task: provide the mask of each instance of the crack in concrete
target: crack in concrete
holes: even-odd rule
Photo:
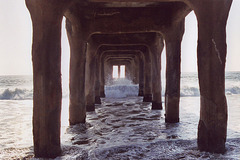
[[[216,43],[214,39],[212,39],[212,43],[214,44],[215,50],[217,54],[217,56],[219,60],[219,61],[222,65],[222,62],[219,50],[218,49]]]

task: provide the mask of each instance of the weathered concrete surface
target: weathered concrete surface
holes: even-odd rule
[[[97,48],[98,47],[91,43],[88,43],[87,53],[86,58],[86,65],[85,82],[85,93],[86,103],[85,101],[86,106],[86,110],[89,111],[94,111],[95,109],[95,84],[96,60],[95,51],[96,53]]]
[[[163,31],[170,26],[173,21],[179,21],[179,19],[183,19],[191,10],[186,4],[182,2],[168,3],[159,3],[156,5],[151,5],[147,7],[128,7],[127,2],[125,7],[106,7],[103,5],[93,4],[89,4],[80,2],[73,5],[69,8],[68,13],[72,16],[79,17],[79,20],[85,22],[81,24],[86,30],[89,35],[93,33],[113,33],[111,34],[129,32],[127,33],[146,32],[159,32]],[[95,7],[91,7],[91,5],[95,5]]]
[[[151,52],[152,60],[152,97],[153,95],[152,104],[152,109],[162,109],[162,97],[161,75],[161,54],[164,46],[163,41],[163,40],[162,36],[158,35],[156,35],[156,38],[155,43],[154,43],[149,47]]]
[[[69,105],[69,123],[72,125],[80,123],[85,123],[86,116],[85,97],[85,67],[86,55],[86,51],[87,45],[86,47],[86,42],[83,41],[82,37],[78,36],[83,31],[75,29],[74,28],[78,26],[75,26],[71,25],[69,21],[67,19],[66,27],[69,41],[70,45],[70,82],[69,86],[70,92],[69,100],[70,98]]]
[[[164,34],[166,46],[166,65],[167,63],[166,70],[166,81],[165,102],[165,108],[166,114],[165,121],[169,123],[174,123],[179,122],[179,109],[180,89],[180,73],[181,71],[180,66],[181,57],[180,59],[181,53],[181,44],[182,38],[184,31],[184,21],[181,22],[176,24],[175,24]]]
[[[95,68],[96,66],[95,71],[96,71],[95,74],[95,104],[101,104],[101,100],[100,87],[100,78],[101,72],[100,63],[98,57],[96,59],[96,63]]]
[[[49,2],[45,0],[38,1],[26,0],[26,4],[31,14],[33,29],[32,59],[33,65],[33,83],[34,87],[33,104],[33,135],[34,149],[35,157],[51,157],[53,158],[61,154],[60,139],[60,122],[62,94],[61,75],[61,25],[63,13],[68,5],[71,1],[62,0]]]
[[[198,73],[200,88],[200,102],[200,117],[198,129],[198,146],[201,151],[206,151],[218,153],[225,153],[225,146],[227,126],[227,104],[225,94],[225,73],[226,51],[226,24],[230,7],[232,2],[231,0],[214,0],[210,2],[209,1],[207,6],[202,3],[196,2],[194,3],[196,16],[198,21]],[[208,2],[204,0],[205,3]]]

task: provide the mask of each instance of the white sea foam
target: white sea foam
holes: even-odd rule
[[[164,118],[164,110],[160,111],[152,111],[150,103],[143,103],[141,97],[132,97],[128,98],[116,99],[106,98],[102,99],[102,105],[96,106],[96,112],[87,113],[87,124],[81,124],[69,127],[66,132],[63,139],[63,141],[68,143],[63,145],[63,155],[56,159],[94,159],[98,160],[107,159],[194,159],[192,160],[199,159],[203,160],[212,159],[238,159],[240,153],[239,147],[240,139],[238,138],[240,134],[238,130],[240,127],[236,125],[238,117],[232,117],[229,119],[229,123],[234,125],[229,125],[228,130],[228,137],[226,145],[227,151],[224,155],[220,154],[214,154],[206,152],[200,152],[197,148],[197,129],[199,117],[199,110],[200,106],[199,97],[185,97],[181,98],[180,117],[180,123],[172,124],[165,123]],[[236,107],[228,113],[231,115],[240,109]],[[72,145],[69,144],[70,141]]]
[[[116,84],[114,85],[105,86],[105,91],[106,97],[117,98],[122,98],[136,96],[138,95],[139,86],[134,84],[124,85]],[[33,91],[31,88],[30,90],[26,89],[18,89],[20,88],[11,89],[7,88],[7,89],[0,91],[0,100],[31,100],[33,97]],[[198,97],[200,94],[199,89],[196,87],[183,86],[182,88],[181,86],[180,95],[182,97]],[[238,86],[234,86],[230,88],[226,88],[225,93],[226,91],[226,95],[239,95],[240,93],[240,89]],[[67,98],[69,94],[68,93],[65,89],[63,92],[63,98]],[[164,89],[162,92],[162,96],[164,96]]]
[[[115,99],[109,98],[102,99],[102,104],[96,106],[96,112],[87,113],[86,123],[72,126],[68,126],[68,116],[69,104],[64,102],[69,99],[63,99],[62,114],[61,142],[63,151],[61,155],[55,160],[80,159],[94,159],[98,160],[107,159],[200,159],[204,160],[211,159],[239,159],[240,151],[239,147],[240,142],[239,105],[239,95],[227,95],[229,109],[228,132],[226,147],[228,151],[224,154],[213,154],[205,152],[200,152],[197,148],[197,128],[199,119],[200,97],[182,97],[180,101],[180,123],[172,124],[165,123],[164,116],[165,110],[157,111],[151,109],[151,103],[142,102],[142,97],[132,97]],[[32,101],[8,100],[10,101],[0,101],[0,159],[22,159],[30,157],[29,160],[33,156],[32,129]]]
[[[110,80],[109,81],[110,77],[107,82],[107,84],[105,87],[105,92],[107,97],[118,98],[122,98],[127,97],[134,96],[138,95],[138,89],[139,89],[138,85],[135,85],[130,81],[126,79],[120,79]],[[198,76],[197,73],[183,73],[181,77],[181,83],[180,96],[183,97],[199,97],[200,95],[198,80]],[[226,80],[225,91],[226,95],[239,95],[240,93],[240,72],[226,72]],[[163,79],[162,88],[162,96],[166,95],[165,94],[165,82]]]
[[[201,95],[200,94],[199,89],[196,87],[183,86],[180,91],[180,96],[183,97],[193,97]]]
[[[105,86],[105,91],[106,97],[117,98],[123,98],[127,97],[136,96],[138,95],[139,86],[132,83],[133,82],[129,80],[124,78],[119,78],[121,79],[116,79],[112,81],[112,82]]]
[[[180,92],[180,96],[183,97],[193,97],[200,96],[200,92],[198,87],[188,86],[182,86]],[[239,95],[240,93],[240,85],[239,87],[236,83],[236,86],[226,86],[226,87],[225,91],[226,95]]]
[[[227,95],[240,94],[240,87],[236,86],[234,86],[230,88],[226,88],[226,90],[225,90]]]
[[[29,100],[33,98],[33,90],[22,89],[16,88],[13,90],[9,89],[5,89],[1,94],[0,92],[0,100]]]
[[[32,76],[0,76],[0,100],[28,100],[33,98],[33,87]],[[138,85],[132,83],[130,80],[122,78],[113,80],[109,78],[105,87],[105,92],[107,97],[118,98],[122,98],[126,97],[137,96],[139,87]],[[180,93],[181,97],[197,97],[200,95],[199,90],[198,77],[197,73],[183,73],[181,77],[181,88]],[[225,91],[226,95],[240,95],[240,72],[226,72],[225,80],[226,82],[225,86],[226,90]],[[63,98],[68,98],[69,94],[68,92],[68,88],[63,88]],[[164,81],[163,79],[162,90],[162,94],[164,97],[165,87]]]

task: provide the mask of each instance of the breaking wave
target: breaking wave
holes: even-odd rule
[[[130,84],[125,85],[123,84],[114,84],[116,85],[111,85],[105,86],[105,91],[106,97],[117,98],[123,98],[127,97],[136,96],[138,95],[139,86],[138,85]],[[181,86],[180,95],[182,97],[196,97],[200,96],[200,92],[198,87],[183,86],[182,88]],[[240,94],[240,87],[234,86],[232,87],[227,87],[225,91],[226,95],[236,95]],[[165,94],[165,89],[163,89],[162,92],[162,96],[166,95]]]
[[[105,91],[106,97],[117,98],[123,98],[127,97],[136,96],[138,95],[138,87],[139,89],[138,85],[110,85],[112,86],[107,86],[105,87]]]
[[[116,79],[110,83],[107,83],[109,84],[105,86],[105,91],[106,97],[115,98],[122,98],[136,96],[138,95],[139,85],[137,85],[133,84],[130,80],[126,79]]]
[[[199,88],[195,87],[190,87],[184,86],[186,87],[182,87],[180,91],[180,96],[183,97],[193,97],[200,96],[200,93]]]
[[[226,88],[225,92],[226,94],[227,95],[240,94],[240,88],[236,86],[230,88]]]
[[[113,98],[122,98],[129,97],[138,96],[139,86],[138,84],[133,84],[126,80],[124,84],[117,82],[111,85],[106,85],[105,87],[105,91],[106,97]],[[16,88],[11,89],[7,88],[7,89],[0,90],[0,100],[32,100],[33,98],[33,89],[29,89],[23,88],[25,89]],[[180,96],[183,97],[196,97],[200,96],[200,92],[198,87],[182,86],[180,92]],[[240,87],[236,86],[226,87],[225,91],[226,95],[240,95]],[[69,95],[68,91],[63,90],[63,94],[62,97],[67,99]],[[162,91],[162,96],[164,96],[165,92],[165,88]]]
[[[190,87],[184,86],[186,87],[182,87],[180,93],[181,97],[195,97],[200,96],[200,93],[199,88],[195,87]],[[233,87],[227,87],[225,90],[225,94],[228,95],[236,95],[240,94],[240,87],[236,86],[231,86]]]
[[[33,90],[22,89],[16,88],[14,90],[6,89],[1,93],[0,94],[0,100],[31,100],[33,97]]]

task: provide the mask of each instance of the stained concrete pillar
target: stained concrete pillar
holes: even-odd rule
[[[53,158],[61,154],[60,140],[61,112],[62,91],[61,78],[61,24],[65,7],[65,5],[69,4],[62,0],[58,1],[54,0],[50,2],[46,2],[45,0],[34,1],[30,0],[26,0],[26,4],[30,12],[32,20],[33,30],[32,58],[33,66],[33,84],[34,88],[33,99],[33,137],[35,158],[36,157]]]
[[[144,67],[143,60],[140,60],[139,65],[139,92],[138,96],[143,96],[144,94]]]
[[[70,125],[72,125],[80,123],[85,123],[86,116],[85,97],[85,74],[86,52],[86,43],[80,35],[82,35],[82,30],[79,29],[79,25],[77,24],[71,24],[71,23],[67,18],[66,22],[66,26],[70,47],[70,71],[69,88],[70,92],[69,99],[69,121]]]
[[[133,81],[133,72],[132,63],[129,63],[125,64],[125,70],[126,78],[131,81]]]
[[[95,109],[95,77],[96,61],[96,57],[95,55],[97,47],[92,44],[93,43],[88,43],[87,47],[86,62],[85,82],[85,98],[86,110],[89,111],[94,111]]]
[[[117,65],[118,67],[118,78],[120,78],[120,66],[122,65]]]
[[[100,71],[101,73],[100,66],[100,61],[97,57],[96,62],[95,68],[96,67],[95,71],[96,69],[95,74],[95,104],[101,104],[100,93]]]
[[[226,44],[226,24],[230,7],[232,2],[231,0],[214,0],[210,2],[208,1],[202,3],[196,4],[196,8],[194,8],[197,17],[198,23],[198,46],[197,50],[198,54],[198,73],[200,88],[200,118],[198,128],[198,147],[201,151],[205,151],[219,153],[225,153],[225,146],[227,130],[227,103],[225,95],[225,73],[226,51],[227,53]],[[209,5],[202,5],[207,3]]]
[[[113,80],[112,74],[113,72],[113,65],[109,63],[105,63],[105,60],[104,62],[104,75],[105,85],[107,85],[112,84]]]
[[[162,37],[160,35],[156,35],[156,42],[150,46],[151,53],[152,57],[152,94],[153,98],[152,103],[152,109],[162,109],[162,97],[161,90],[162,92],[161,81],[161,54],[164,46]]]
[[[100,97],[103,97],[104,99],[105,95],[105,89],[104,88],[105,84],[105,80],[104,67],[104,63],[100,61],[100,72],[101,70],[100,75],[101,75],[100,78]]]
[[[151,62],[151,58],[149,55],[149,58],[148,56],[144,62],[144,93],[143,102],[152,102],[152,86],[151,88],[152,84],[152,73]],[[147,52],[149,52],[148,50]]]
[[[134,63],[132,65],[133,79],[133,83],[135,84],[139,84],[139,56],[135,56],[133,60],[134,60]]]
[[[112,78],[113,72],[113,65],[109,63],[107,63],[104,61],[103,60],[104,64],[104,78],[105,84],[103,85],[107,85],[112,84],[113,80],[113,76]]]
[[[184,20],[183,20],[177,24],[173,25],[165,34],[166,52],[166,81],[165,102],[165,108],[166,114],[165,121],[169,123],[174,123],[179,122],[179,109],[180,89],[180,73],[181,71],[180,66],[181,57],[180,59],[181,53],[181,44],[182,38],[184,31]]]

